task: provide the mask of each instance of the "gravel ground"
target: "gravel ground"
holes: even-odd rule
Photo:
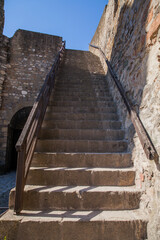
[[[8,207],[9,194],[11,189],[15,187],[16,177],[16,172],[14,171],[7,173],[3,175],[0,175],[0,207]],[[4,210],[0,210],[0,215],[3,211]]]

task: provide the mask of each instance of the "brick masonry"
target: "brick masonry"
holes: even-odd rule
[[[19,110],[33,105],[34,102],[45,79],[46,76],[49,71],[57,53],[60,48],[62,41],[61,37],[44,34],[21,30],[18,30],[11,39],[7,38],[6,36],[2,35],[2,30],[0,33],[0,74],[0,165],[5,165],[8,126],[12,118]],[[3,13],[3,2],[4,1],[0,0],[0,17],[4,16]],[[0,29],[3,29],[3,25],[4,19],[1,18],[0,25]]]
[[[104,11],[98,27],[92,40],[91,43],[102,48],[108,58],[111,62],[122,84],[129,99],[132,103],[139,114],[141,119],[155,146],[160,156],[160,93],[160,34],[160,5],[159,0],[122,0],[116,1],[110,0]],[[106,72],[106,77],[112,91],[114,99],[117,103],[119,114],[123,122],[123,126],[126,130],[126,138],[130,141],[129,148],[132,153],[132,157],[137,173],[136,179],[137,187],[142,188],[144,191],[142,206],[146,212],[150,214],[151,218],[148,228],[149,240],[160,239],[160,230],[159,226],[160,222],[158,215],[160,208],[160,182],[159,163],[155,164],[155,162],[147,160],[145,156],[136,133],[130,120],[125,107],[117,90],[110,77],[105,63],[98,50],[96,50],[90,47],[90,51],[99,56]]]

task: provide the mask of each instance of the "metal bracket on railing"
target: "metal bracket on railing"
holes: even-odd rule
[[[108,70],[117,87],[118,90],[125,104],[129,114],[132,122],[134,126],[140,141],[144,151],[146,155],[149,160],[155,160],[157,163],[159,159],[159,158],[158,154],[149,136],[149,135],[144,127],[143,123],[141,122],[140,118],[136,112],[133,108],[131,103],[129,101],[121,83],[113,69],[113,68],[110,62],[105,55],[105,54],[100,47],[90,44],[88,45],[99,50],[102,54],[105,59],[106,63],[108,67]]]

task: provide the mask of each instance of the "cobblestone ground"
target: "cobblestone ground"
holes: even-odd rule
[[[3,207],[8,207],[8,203],[10,190],[14,187],[15,187],[16,177],[16,172],[14,171],[7,173],[3,175],[0,175],[0,208]],[[4,210],[0,210],[0,215],[3,211]]]

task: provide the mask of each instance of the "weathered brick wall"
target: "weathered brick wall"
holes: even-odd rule
[[[117,1],[110,0],[108,6],[106,6],[102,17],[91,43],[102,48],[108,58],[111,62],[123,86],[128,97],[134,106],[139,115],[155,146],[160,156],[160,47],[160,4],[159,0],[115,0]],[[137,187],[142,188],[144,191],[142,206],[145,210],[150,213],[151,218],[149,226],[149,240],[160,239],[159,227],[160,219],[158,219],[158,214],[160,203],[160,181],[159,164],[155,164],[153,161],[149,161],[145,156],[136,133],[130,120],[123,102],[112,81],[103,59],[98,50],[91,48],[89,50],[100,57],[106,71],[106,77],[111,89],[114,98],[117,103],[119,115],[123,122],[123,126],[126,130],[126,137],[129,141],[129,148],[132,153],[132,157],[137,173],[136,181]]]
[[[6,150],[8,125],[16,112],[25,107],[32,106],[35,100],[44,81],[46,76],[49,71],[62,42],[62,38],[60,37],[54,36],[38,33],[21,30],[18,30],[13,37],[9,40],[7,56],[7,68],[5,74],[5,79],[3,82],[1,98],[2,98],[2,104],[0,110],[0,163],[3,164],[5,163]]]

